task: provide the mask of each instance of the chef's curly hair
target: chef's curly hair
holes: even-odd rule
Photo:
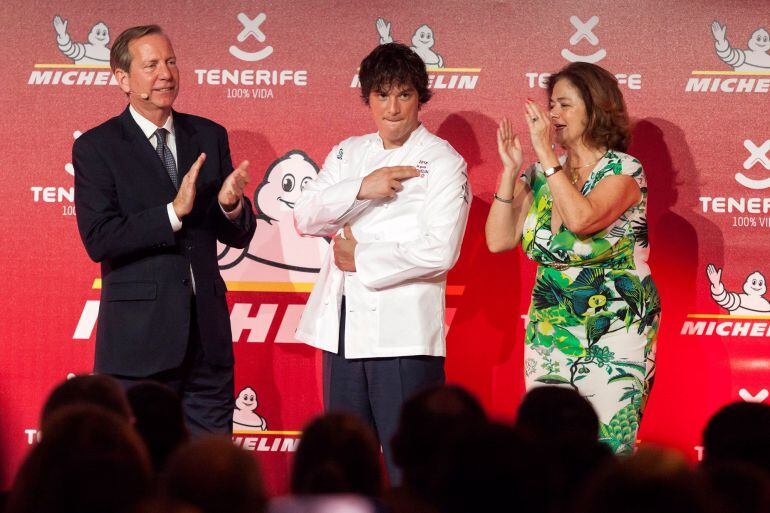
[[[361,87],[361,96],[365,104],[369,105],[369,96],[372,91],[388,93],[393,86],[412,86],[416,90],[420,105],[429,101],[432,96],[432,92],[428,86],[428,76],[425,64],[419,56],[406,45],[394,42],[380,45],[364,58],[360,65],[359,76]]]
[[[587,120],[587,124],[583,137],[585,142],[598,148],[604,147],[614,150],[625,151],[629,145],[630,139],[629,118],[623,96],[618,86],[617,78],[600,66],[583,62],[577,62],[568,65],[555,74],[549,77],[547,91],[550,98],[556,83],[560,80],[565,79],[577,89],[585,105]]]

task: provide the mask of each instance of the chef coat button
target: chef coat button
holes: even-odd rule
[[[376,311],[377,307],[375,306],[370,306],[370,310],[372,311]]]
[[[327,299],[326,298],[323,302],[324,305],[328,305],[329,304],[329,300]]]
[[[379,234],[376,234],[374,238],[376,239],[374,240],[380,240],[380,238],[381,238]]]

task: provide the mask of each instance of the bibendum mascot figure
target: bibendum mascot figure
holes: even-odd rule
[[[734,71],[759,71],[770,72],[770,35],[767,30],[760,28],[755,30],[748,42],[748,49],[744,50],[731,47],[726,37],[726,25],[722,26],[718,21],[714,21],[711,27],[715,42],[716,52],[720,59],[730,66],[734,68]]]
[[[257,208],[257,231],[249,246],[241,250],[218,244],[218,262],[223,279],[229,282],[303,282],[314,281],[329,247],[329,241],[323,238],[301,236],[294,227],[293,207],[307,183],[317,177],[319,167],[301,150],[291,150],[270,164],[254,195],[254,203]]]
[[[233,430],[262,431],[267,431],[267,423],[265,419],[256,412],[258,405],[257,395],[253,388],[247,387],[239,392],[235,402],[235,408],[233,414]]]
[[[770,302],[763,297],[767,290],[765,277],[760,272],[753,272],[747,277],[743,287],[743,293],[730,292],[725,289],[721,279],[722,269],[718,269],[710,263],[707,267],[707,275],[711,284],[710,290],[712,297],[717,304],[728,311],[730,315],[764,315],[770,313]]]
[[[98,64],[109,65],[110,59],[110,50],[107,46],[110,40],[109,31],[107,25],[101,22],[96,23],[90,30],[87,43],[81,43],[73,42],[67,30],[68,21],[63,19],[57,14],[53,20],[53,26],[57,35],[57,43],[60,51],[67,57],[73,60],[74,64]]]
[[[443,68],[444,64],[443,57],[437,53],[432,49],[435,44],[435,39],[433,31],[426,23],[416,29],[412,37],[412,44],[411,48],[423,61],[428,68]],[[391,34],[391,23],[382,18],[378,18],[375,23],[380,39],[380,44],[385,44],[393,42]]]

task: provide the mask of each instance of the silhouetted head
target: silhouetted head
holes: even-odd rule
[[[105,375],[79,375],[60,383],[49,395],[43,407],[41,415],[41,425],[44,425],[49,417],[60,408],[76,405],[92,405],[100,407],[113,413],[127,421],[131,419],[132,413],[124,392],[119,383],[112,377]]]
[[[177,394],[170,388],[157,382],[145,381],[139,383],[127,390],[127,397],[135,416],[135,428],[147,446],[155,470],[159,472],[163,469],[168,458],[175,450],[189,439],[189,434],[185,425],[181,402]]]
[[[138,435],[124,419],[100,407],[89,405],[75,405],[56,409],[46,421],[44,435],[38,445],[33,447],[18,473],[6,511],[12,513],[32,512],[41,513],[129,513],[148,496],[151,486],[151,470],[148,455]]]
[[[591,404],[576,391],[568,388],[549,386],[542,386],[531,389],[524,397],[518,411],[516,426],[526,435],[538,440],[553,442],[557,440],[562,440],[577,443],[594,443],[598,441],[599,427],[598,418]]]
[[[438,456],[443,447],[445,439],[457,429],[479,426],[486,422],[486,415],[480,403],[466,390],[457,386],[436,386],[421,391],[405,402],[402,407],[398,429],[392,441],[392,449],[395,462],[403,471],[404,484],[419,492],[425,492]]]
[[[229,438],[212,436],[197,440],[179,450],[168,462],[165,478],[165,491],[172,500],[192,505],[204,513],[260,513],[266,510],[267,498],[260,471],[253,455],[235,446]]]
[[[488,512],[505,510],[518,511],[545,511],[551,487],[542,470],[544,462],[540,461],[535,447],[523,439],[511,426],[495,423],[485,423],[484,425],[457,431],[446,440],[442,448],[443,458],[435,469],[429,499],[444,513]]]
[[[616,464],[607,466],[594,477],[585,489],[585,495],[578,503],[575,509],[576,513],[659,513],[666,512],[689,513],[712,513],[714,504],[705,488],[681,455],[672,451],[650,448],[641,448],[634,456],[621,460]]]
[[[703,434],[704,464],[732,461],[748,463],[759,467],[770,473],[770,406],[758,403],[738,402],[727,405],[720,410],[708,421]]]
[[[294,459],[291,480],[291,492],[298,495],[315,494],[334,494],[349,493],[367,496],[378,496],[382,490],[382,476],[380,462],[380,446],[368,425],[357,417],[341,413],[332,413],[317,418],[310,423],[304,431]]]
[[[708,464],[700,466],[700,472],[708,488],[719,503],[720,513],[765,513],[770,512],[770,474],[753,465],[733,461]]]

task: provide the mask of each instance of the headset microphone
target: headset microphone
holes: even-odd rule
[[[131,94],[137,95],[138,96],[144,100],[146,100],[149,98],[149,94],[145,93],[138,93],[131,90],[127,91]]]

